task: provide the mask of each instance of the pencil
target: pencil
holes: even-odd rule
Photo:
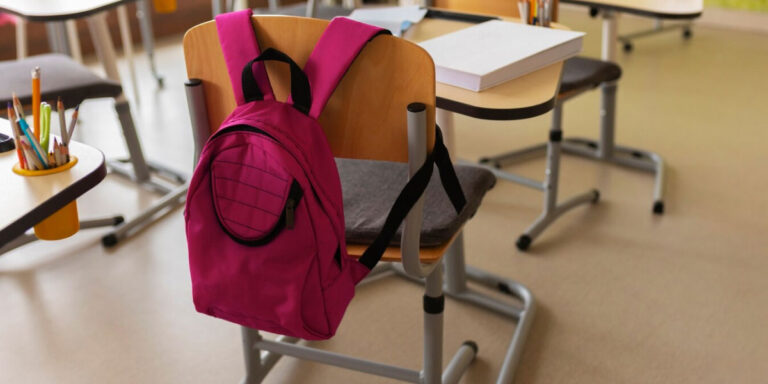
[[[31,74],[32,80],[32,98],[33,120],[34,134],[39,142],[41,138],[40,123],[41,119],[40,108],[41,99],[40,90],[40,67],[35,67]]]
[[[22,151],[21,144],[19,138],[18,128],[15,124],[15,119],[14,119],[12,107],[10,101],[7,104],[7,109],[8,119],[11,125],[13,135],[20,167],[25,169],[25,160]]]
[[[41,169],[45,169],[47,166],[47,158],[46,154],[42,149],[39,144],[36,140],[34,135],[31,133],[29,128],[25,120],[19,118],[18,122],[19,126],[29,142],[29,143],[37,157],[36,157],[42,165]]]
[[[12,98],[14,107],[16,114],[17,119],[24,119],[23,108],[21,104],[20,101],[15,93],[16,92],[12,92]]]
[[[65,111],[64,104],[59,96],[57,103],[57,108],[59,119],[60,134],[62,143],[68,143],[69,139],[67,132],[65,117]]]
[[[32,170],[40,169],[40,170],[44,169],[41,163],[33,152],[34,152],[29,143],[28,144],[28,139],[25,137],[21,139],[21,143],[29,166],[27,169]]]
[[[66,143],[64,143],[68,145],[69,141],[72,137],[78,117],[79,111],[79,105],[76,107],[71,119],[70,125],[67,134],[68,139]]]

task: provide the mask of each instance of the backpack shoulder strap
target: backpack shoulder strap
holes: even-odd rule
[[[245,65],[260,55],[260,51],[251,19],[252,13],[250,9],[222,14],[215,17],[220,44],[223,52],[235,97],[237,104],[241,105],[245,103],[242,84],[242,74]],[[256,62],[253,66],[254,77],[264,99],[269,100],[274,99],[264,63]]]
[[[342,17],[336,17],[330,22],[307,61],[304,70],[310,82],[313,102],[309,115],[314,118],[318,117],[343,76],[356,57],[368,41],[381,34],[391,34],[387,30]]]

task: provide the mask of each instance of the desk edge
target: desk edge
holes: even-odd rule
[[[29,229],[90,190],[97,185],[106,177],[107,171],[106,164],[102,153],[102,165],[84,177],[50,198],[14,222],[10,224],[4,229],[0,230],[0,248],[22,235]]]

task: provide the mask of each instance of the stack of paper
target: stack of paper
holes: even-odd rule
[[[431,54],[436,66],[436,81],[475,91],[480,91],[532,72],[574,56],[581,51],[584,33],[546,28],[496,20],[492,20],[423,42],[419,44]]]
[[[415,6],[406,6],[402,7],[384,7],[355,9],[349,16],[349,18],[365,23],[390,30],[392,34],[399,37],[403,31],[407,30],[412,24],[420,22],[426,14],[428,10]]]

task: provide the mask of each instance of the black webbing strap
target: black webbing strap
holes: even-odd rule
[[[291,85],[291,97],[293,101],[293,106],[304,114],[308,114],[311,107],[311,95],[310,84],[306,74],[288,55],[274,48],[268,48],[256,58],[247,63],[244,67],[241,76],[242,89],[245,102],[249,102],[263,99],[262,93],[253,74],[252,67],[255,62],[260,61],[280,61],[290,65]]]
[[[369,269],[373,269],[380,259],[403,221],[409,212],[426,190],[432,175],[434,164],[438,167],[442,185],[457,213],[461,212],[466,203],[466,199],[461,188],[448,152],[443,142],[441,131],[437,126],[435,133],[435,141],[432,153],[428,155],[424,163],[408,182],[400,193],[389,213],[381,230],[373,242],[358,261]]]

